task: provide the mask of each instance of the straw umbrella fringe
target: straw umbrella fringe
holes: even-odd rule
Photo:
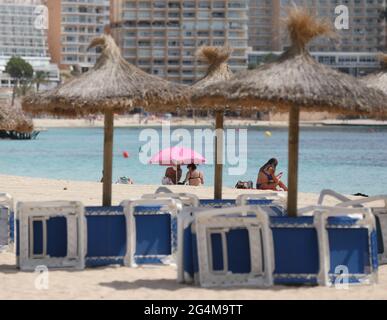
[[[324,111],[353,114],[372,114],[376,116],[383,113],[383,101],[385,97],[380,91],[368,89],[358,80],[349,75],[341,73],[317,62],[309,53],[305,45],[316,37],[331,34],[332,28],[324,21],[319,21],[304,9],[296,8],[290,11],[287,23],[292,42],[291,46],[276,62],[264,65],[254,70],[239,73],[232,77],[231,81],[226,81],[212,85],[203,90],[196,91],[192,96],[192,100],[197,108],[218,107],[226,102],[227,108],[244,108],[257,109],[274,107],[280,111],[287,111],[290,106],[296,104],[305,111]]]
[[[122,56],[120,50],[110,35],[104,35],[91,41],[89,48],[102,47],[102,52],[94,67],[89,71],[52,90],[26,97],[23,102],[23,110],[36,114],[49,114],[71,116],[75,117],[97,113],[104,113],[108,110],[118,114],[128,112],[134,107],[145,107],[153,104],[155,109],[187,103],[186,92],[186,86],[175,84],[149,74],[130,64]]]
[[[0,130],[9,131],[15,131],[21,133],[29,133],[33,131],[33,123],[32,119],[27,117],[22,111],[20,104],[16,102],[14,106],[11,106],[10,102],[4,101],[0,103]]]
[[[231,55],[232,49],[227,46],[223,47],[203,46],[198,51],[196,55],[199,59],[208,62],[208,67],[206,75],[195,83],[191,88],[194,90],[203,89],[203,90],[210,85],[218,82],[230,79],[233,74],[227,62]],[[214,185],[214,199],[222,199],[223,164],[223,151],[224,131],[223,133],[224,125],[224,110],[219,110],[215,112],[216,119],[215,124],[216,135],[215,136],[215,162]]]
[[[366,114],[381,117],[386,111],[387,97],[381,91],[368,88],[358,80],[348,75],[342,74],[319,63],[313,59],[306,48],[307,44],[316,37],[331,34],[333,29],[325,21],[319,20],[313,16],[305,9],[295,7],[288,12],[287,25],[291,40],[291,46],[276,62],[262,66],[258,69],[237,74],[228,81],[219,82],[199,90],[193,94],[191,100],[198,108],[202,108],[227,106],[227,108],[250,109],[275,108],[281,111],[286,111],[290,109],[289,132],[289,174],[288,215],[297,216],[298,143],[299,139],[299,116],[300,110],[319,111],[321,110],[347,114]]]
[[[104,149],[103,206],[111,206],[112,176],[112,166],[114,113],[125,113],[136,107],[152,107],[156,110],[173,107],[179,104],[187,104],[187,90],[186,86],[174,84],[152,75],[147,74],[138,68],[128,63],[122,56],[120,50],[110,35],[104,35],[93,40],[89,48],[96,47],[102,47],[102,52],[95,65],[90,71],[63,84],[52,90],[28,96],[22,101],[24,110],[34,114],[49,114],[69,116],[75,117],[98,113],[105,113]]]

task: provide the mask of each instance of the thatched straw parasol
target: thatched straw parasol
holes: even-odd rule
[[[11,103],[7,101],[0,101],[0,130],[9,131],[13,131],[21,133],[29,133],[33,131],[33,123],[32,119],[27,117],[22,111],[20,103],[15,102],[14,106],[11,106]]]
[[[379,57],[381,65],[381,69],[375,73],[369,75],[365,77],[360,78],[362,81],[367,87],[379,89],[380,90],[387,94],[387,54],[381,54]]]
[[[36,114],[49,114],[69,116],[81,116],[98,113],[105,113],[104,163],[103,194],[103,206],[111,206],[112,174],[112,165],[114,113],[125,113],[136,107],[154,106],[155,109],[181,103],[186,105],[186,86],[174,84],[152,75],[146,73],[125,61],[121,54],[120,50],[110,35],[103,35],[93,40],[89,47],[102,47],[102,53],[95,65],[90,71],[78,77],[74,78],[52,90],[26,97],[23,102],[24,110]]]
[[[313,16],[305,9],[295,7],[288,12],[287,25],[292,45],[276,62],[265,65],[255,70],[243,72],[234,76],[231,80],[211,85],[205,89],[199,89],[192,97],[192,102],[200,108],[201,106],[218,108],[224,106],[231,108],[256,109],[272,107],[281,110],[290,110],[289,131],[289,175],[288,214],[292,216],[297,216],[297,188],[298,166],[299,116],[300,110],[337,112],[344,113],[381,115],[387,103],[387,97],[380,91],[367,88],[359,81],[348,75],[342,74],[316,62],[309,53],[305,46],[316,37],[332,33],[330,24]]]
[[[195,83],[192,87],[193,90],[200,90],[198,89],[206,90],[207,87],[220,81],[229,80],[233,74],[227,62],[233,50],[229,46],[222,47],[204,46],[199,49],[197,53],[198,58],[207,62],[208,63],[208,67],[206,75]],[[216,116],[215,127],[216,131],[215,150],[214,198],[217,199],[222,199],[223,166],[223,147],[224,131],[223,133],[224,125],[224,110],[218,110],[215,112]]]

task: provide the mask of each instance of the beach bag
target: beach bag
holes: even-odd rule
[[[238,181],[235,187],[237,189],[253,189],[253,182],[251,181]]]

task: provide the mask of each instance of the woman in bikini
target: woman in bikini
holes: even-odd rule
[[[278,160],[273,158],[268,161],[265,165],[260,168],[257,179],[257,189],[262,190],[270,190],[277,191],[278,187],[284,191],[288,191],[288,189],[284,183],[280,180],[281,176],[281,174],[277,176],[275,175],[276,168],[278,164]]]
[[[199,186],[204,184],[204,176],[202,172],[198,170],[197,171],[197,166],[195,164],[191,164],[187,166],[188,171],[185,179],[183,183],[184,184],[188,183],[188,185],[193,186]]]

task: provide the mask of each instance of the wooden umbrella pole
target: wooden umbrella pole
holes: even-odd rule
[[[223,131],[224,127],[224,115],[223,111],[216,111],[216,123],[215,130],[216,128],[215,145],[215,170],[214,185],[215,183],[214,190],[214,199],[222,200],[222,192],[223,170],[223,143],[224,135]]]
[[[103,206],[111,206],[112,202],[112,177],[113,155],[113,142],[114,120],[114,115],[112,110],[105,111],[104,124],[104,161],[103,166],[104,170],[103,175]]]
[[[289,127],[289,144],[288,148],[289,153],[288,166],[288,190],[288,215],[292,217],[297,217],[297,211],[298,189],[298,166],[299,144],[299,123],[300,111],[299,106],[293,106],[290,108]]]

